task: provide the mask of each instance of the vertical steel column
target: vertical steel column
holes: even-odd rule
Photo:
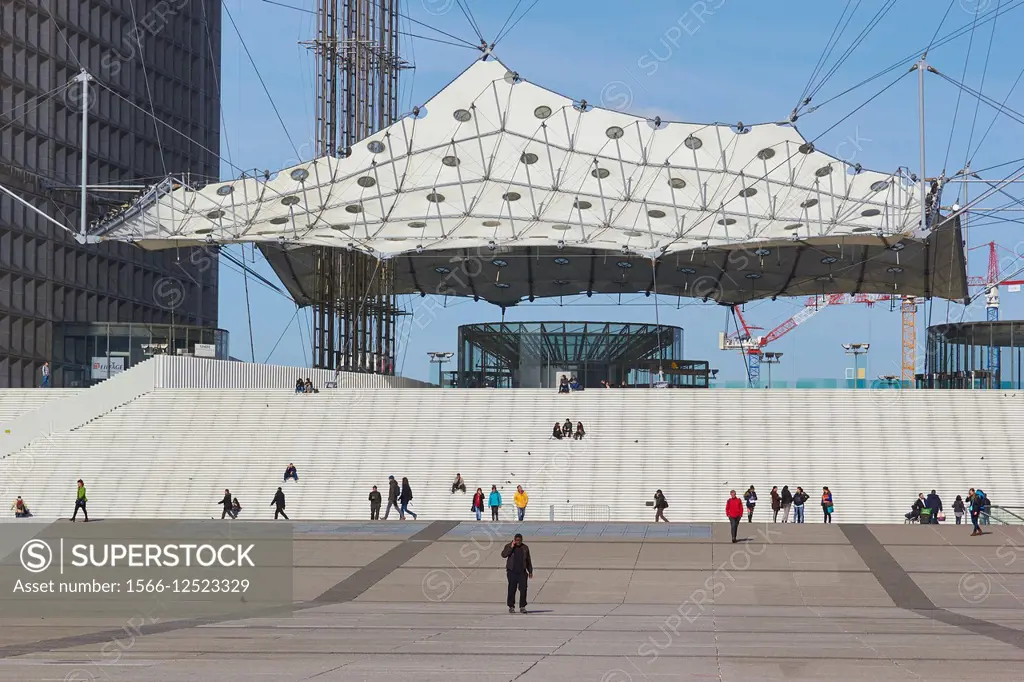
[[[317,116],[318,156],[348,156],[351,146],[397,119],[399,71],[409,66],[398,56],[398,0],[318,0],[318,30],[314,48],[317,59]],[[317,247],[315,256],[316,274],[314,317],[314,363],[322,368],[389,374],[395,371],[397,305],[394,292],[394,264],[357,250]]]

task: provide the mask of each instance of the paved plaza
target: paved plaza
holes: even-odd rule
[[[0,632],[0,681],[250,681],[463,680],[467,682],[591,680],[595,682],[813,680],[1020,681],[1024,673],[1024,528],[990,525],[985,536],[971,538],[969,526],[764,525],[743,523],[740,543],[730,543],[728,524],[485,524],[438,521],[415,523],[295,523],[293,611],[243,619],[158,622],[129,633],[119,619],[6,620]],[[504,603],[506,584],[500,549],[517,531],[524,533],[536,567],[530,586],[530,613],[509,615]]]

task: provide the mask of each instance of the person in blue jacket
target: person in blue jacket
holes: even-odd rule
[[[499,509],[502,504],[502,500],[500,492],[497,491],[496,485],[492,485],[491,491],[488,498],[488,504],[491,510],[492,521],[499,521]]]

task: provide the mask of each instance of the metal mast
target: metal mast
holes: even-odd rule
[[[318,22],[316,39],[306,44],[314,51],[317,67],[316,113],[317,156],[347,156],[353,144],[393,122],[397,116],[399,71],[410,66],[399,57],[398,0],[318,0]],[[395,326],[397,311],[394,290],[394,264],[357,250],[317,246],[314,250],[313,362],[315,367],[338,370],[390,374],[395,372]]]

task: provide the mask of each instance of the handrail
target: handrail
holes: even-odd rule
[[[1005,525],[1018,524],[1024,524],[1024,507],[1008,507],[993,505],[990,508],[989,516],[996,521]],[[997,511],[1012,517],[1013,521],[1008,521],[1001,519],[996,516]],[[1011,509],[1017,511],[1010,511]]]

